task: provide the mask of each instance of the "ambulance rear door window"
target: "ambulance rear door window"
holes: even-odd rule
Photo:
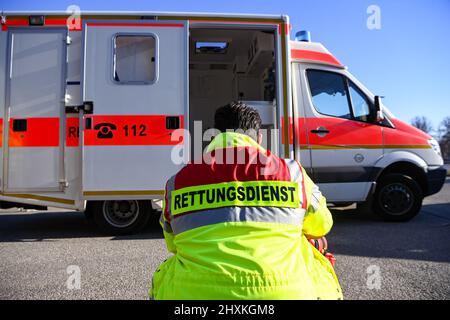
[[[157,74],[157,43],[156,38],[152,35],[141,35],[117,34],[114,38],[113,79],[116,83],[127,84],[150,84],[155,82]]]

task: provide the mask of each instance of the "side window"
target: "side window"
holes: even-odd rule
[[[121,35],[119,34],[114,37],[113,77],[116,82],[128,84],[142,84],[155,82],[156,76],[156,38],[150,35]]]
[[[366,122],[370,120],[370,116],[371,114],[370,109],[370,105],[367,98],[364,94],[354,83],[349,80],[349,90],[351,98],[352,105],[354,118],[358,120]]]
[[[349,100],[347,95],[346,80],[344,76],[336,73],[318,70],[306,70],[312,100],[314,107],[319,113],[336,117],[351,119],[352,117],[349,105]]]

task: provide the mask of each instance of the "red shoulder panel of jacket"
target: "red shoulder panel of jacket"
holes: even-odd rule
[[[291,181],[289,169],[284,160],[271,153],[270,151],[264,152],[253,147],[238,147],[230,148],[218,149],[204,155],[200,161],[196,161],[187,165],[176,175],[175,182],[175,189],[179,189],[192,186],[211,184],[235,181]]]

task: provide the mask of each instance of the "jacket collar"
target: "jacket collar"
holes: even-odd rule
[[[207,153],[217,149],[229,148],[244,147],[252,147],[257,149],[264,153],[267,151],[250,137],[244,134],[233,132],[224,132],[216,136],[211,142],[207,148]]]

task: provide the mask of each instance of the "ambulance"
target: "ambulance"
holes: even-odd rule
[[[407,221],[419,212],[423,198],[440,191],[446,175],[438,143],[432,137],[399,120],[383,105],[379,96],[373,94],[349,72],[347,68],[320,43],[311,42],[309,32],[298,32],[294,41],[290,39],[291,30],[288,16],[282,15],[200,14],[145,12],[84,12],[79,18],[63,12],[2,12],[1,17],[0,48],[0,116],[1,144],[0,197],[2,209],[13,206],[52,206],[85,212],[103,230],[113,234],[134,233],[142,228],[156,208],[155,202],[163,198],[165,182],[184,165],[173,160],[173,151],[181,146],[184,158],[191,160],[198,156],[193,141],[201,140],[200,152],[209,143],[201,137],[212,126],[215,109],[232,101],[243,101],[260,112],[264,129],[272,133],[263,145],[281,157],[298,159],[321,189],[330,204],[337,206],[354,203],[368,207],[387,220]]]

